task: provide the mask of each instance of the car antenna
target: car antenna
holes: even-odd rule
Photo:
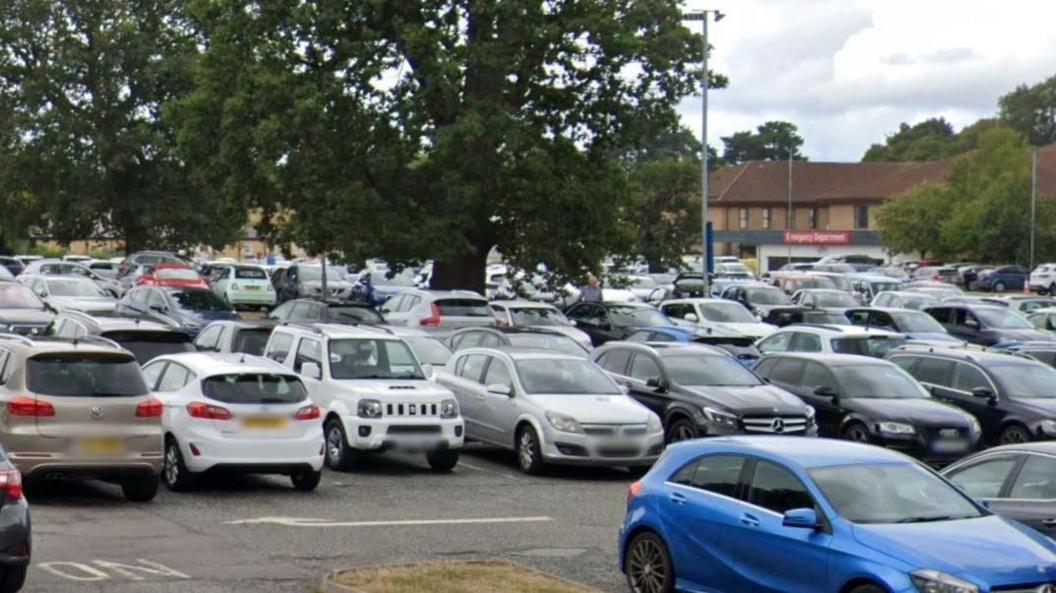
[[[240,363],[243,364],[245,363],[245,353],[242,353],[240,360]]]

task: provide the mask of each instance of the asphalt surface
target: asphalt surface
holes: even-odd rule
[[[521,562],[610,592],[625,591],[621,574],[616,569],[615,534],[623,514],[625,491],[632,478],[622,470],[561,468],[543,477],[526,477],[517,471],[511,454],[473,444],[452,474],[433,474],[422,457],[383,455],[368,469],[347,473],[327,472],[315,493],[297,493],[282,476],[214,478],[193,492],[177,494],[163,490],[150,505],[124,502],[117,487],[93,482],[59,482],[35,488],[30,496],[34,536],[33,558],[25,593],[170,593],[307,593],[313,591],[325,573],[338,568],[437,560],[500,558]]]

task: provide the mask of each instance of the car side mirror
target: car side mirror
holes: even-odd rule
[[[422,363],[421,368],[425,377],[430,380],[434,378],[436,373],[435,369],[433,365],[428,363]]]
[[[653,389],[658,392],[662,392],[666,391],[666,386],[663,381],[661,377],[652,377],[647,379],[646,386]]]
[[[695,323],[699,321],[699,320],[698,316],[694,313],[688,313],[683,316],[684,320]]]
[[[791,509],[785,512],[782,521],[782,525],[786,527],[799,528],[815,530],[820,529],[822,526],[818,519],[816,511],[810,508],[799,508],[797,509]]]
[[[168,307],[166,306],[152,305],[150,307],[151,310],[161,313],[167,313],[168,311]]]
[[[996,400],[996,394],[990,389],[986,387],[977,387],[971,391],[973,397],[983,399],[987,399],[992,401]]]
[[[509,397],[513,397],[513,391],[511,386],[507,384],[492,384],[487,387],[487,391],[491,394],[504,396]]]
[[[321,380],[321,368],[319,364],[315,362],[304,362],[301,367],[301,375],[310,379],[317,380]]]
[[[620,391],[625,395],[629,395],[630,393],[630,389],[628,385],[624,384],[619,384],[618,386]]]
[[[820,397],[835,398],[837,397],[837,393],[831,387],[822,385],[824,386],[819,386],[814,390],[814,394]]]

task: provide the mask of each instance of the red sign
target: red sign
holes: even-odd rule
[[[784,233],[783,240],[783,244],[826,245],[846,245],[851,243],[851,233],[846,231],[804,231],[802,232],[794,231]]]

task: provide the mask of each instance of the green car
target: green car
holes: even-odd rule
[[[256,307],[268,309],[276,305],[276,293],[268,275],[264,268],[260,266],[243,264],[214,266],[209,275],[214,291],[234,307]]]

